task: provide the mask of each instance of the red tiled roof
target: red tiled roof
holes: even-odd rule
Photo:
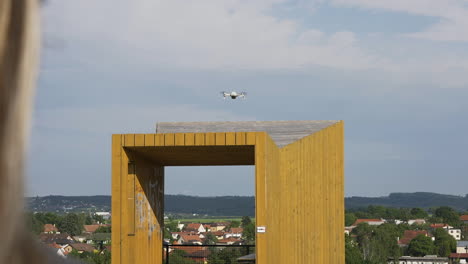
[[[69,245],[77,251],[80,251],[93,252],[95,249],[92,245],[84,243],[74,243]]]
[[[229,237],[229,238],[218,240],[218,243],[222,243],[235,242],[241,241],[240,239],[232,237]]]
[[[224,231],[218,231],[214,232],[210,232],[214,235],[217,236],[224,236]]]
[[[462,215],[461,217],[460,215],[460,220],[463,221],[468,221],[468,215]]]
[[[239,234],[243,232],[243,228],[231,228],[231,229],[230,233]]]
[[[403,245],[408,245],[410,242],[412,240],[417,237],[417,236],[422,234],[422,235],[426,236],[428,235],[427,231],[423,230],[419,231],[413,230],[405,230],[403,238],[398,241],[398,244]]]
[[[58,231],[57,227],[51,224],[45,224],[44,227],[44,231],[42,232],[46,233],[53,232],[58,232]]]
[[[85,232],[92,233],[93,233],[100,227],[104,227],[109,226],[111,225],[103,225],[96,224],[92,225],[84,225]]]
[[[51,244],[45,244],[49,247],[52,248],[56,248],[57,249],[61,248],[61,246],[57,244],[55,242]]]
[[[468,259],[468,253],[451,253],[449,257],[449,258],[464,259]]]
[[[382,220],[380,219],[358,219],[354,222],[353,226],[357,226],[358,224],[366,222],[366,223],[369,222],[382,222]]]
[[[448,224],[438,223],[434,224],[431,224],[430,227],[433,228],[443,228],[448,227]]]
[[[201,240],[199,236],[197,235],[192,235],[182,234],[181,237],[185,242],[193,241],[197,241],[201,242]]]
[[[199,231],[198,230],[202,224],[198,223],[192,223],[188,224],[185,228],[187,230],[195,230]]]

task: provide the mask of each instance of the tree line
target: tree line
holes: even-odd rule
[[[366,208],[347,210],[345,214],[345,221],[347,226],[351,225],[359,218],[371,219],[374,218],[382,218],[388,220],[387,223],[378,226],[361,223],[356,226],[349,235],[345,235],[345,252],[346,264],[368,264],[387,263],[388,259],[392,258],[396,260],[403,255],[414,256],[437,255],[442,257],[446,257],[456,250],[456,241],[447,231],[440,228],[434,230],[430,228],[430,223],[445,223],[462,230],[462,239],[468,239],[468,225],[464,224],[460,219],[461,213],[456,211],[452,208],[444,206],[427,210],[427,211],[420,208],[391,208],[380,206],[369,206]],[[411,240],[407,247],[398,245],[398,240],[403,237],[405,230],[426,231],[435,239],[421,234]],[[420,218],[424,219],[428,222],[422,225],[402,223],[397,225],[394,220],[406,220]]]

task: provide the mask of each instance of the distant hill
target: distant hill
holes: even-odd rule
[[[380,205],[388,207],[411,207],[427,208],[443,206],[449,206],[457,210],[462,211],[468,210],[468,194],[464,196],[458,196],[441,194],[426,192],[416,192],[414,193],[392,193],[388,196],[370,198],[372,197],[359,197],[355,196],[346,198],[345,200],[346,208],[351,208],[366,207],[369,205]]]
[[[245,215],[254,216],[255,208],[255,202],[254,197],[236,196],[204,197],[179,195],[165,195],[165,210],[167,213],[182,214],[194,214],[214,216],[243,216]],[[417,192],[415,193],[392,193],[388,196],[380,197],[356,197],[356,196],[345,198],[345,204],[348,209],[353,208],[366,207],[369,205],[380,205],[390,207],[415,207],[426,208],[442,206],[449,206],[461,211],[468,210],[468,196],[458,196],[424,192]],[[27,204],[28,210],[42,212],[71,212],[94,211],[111,211],[111,196],[99,195],[101,196],[55,196],[33,197],[27,198]]]

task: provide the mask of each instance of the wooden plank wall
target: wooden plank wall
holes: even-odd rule
[[[267,210],[268,214],[267,239],[268,263],[344,263],[344,212],[343,123],[341,122],[322,130],[280,149],[280,176],[276,175],[274,171],[268,171],[267,186]],[[270,156],[273,162],[275,154],[272,149]],[[271,164],[272,170],[276,169]]]

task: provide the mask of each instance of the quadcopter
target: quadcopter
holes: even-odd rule
[[[231,97],[231,99],[237,99],[239,97],[245,99],[247,94],[246,92],[242,92],[238,93],[234,91],[230,92],[226,92],[224,91],[220,93],[223,95],[223,99],[226,99],[226,97]]]

